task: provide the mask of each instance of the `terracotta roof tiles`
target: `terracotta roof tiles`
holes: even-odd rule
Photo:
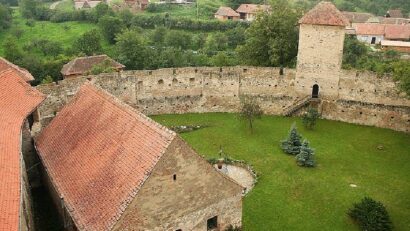
[[[64,65],[61,71],[61,72],[64,76],[73,75],[80,75],[85,74],[90,71],[91,71],[94,66],[100,64],[106,60],[109,60],[113,68],[117,69],[121,69],[125,67],[125,66],[115,61],[106,55],[96,55],[98,56],[93,56],[83,57],[77,58]]]
[[[311,10],[307,13],[299,20],[299,24],[325,25],[334,26],[348,26],[349,24],[349,20],[337,9],[333,3],[323,1],[318,4]]]
[[[236,12],[241,13],[257,13],[259,11],[270,11],[271,9],[272,8],[268,5],[249,4],[248,4],[241,4],[236,11]]]
[[[0,73],[0,164],[0,231],[15,231],[19,230],[19,215],[21,196],[21,159],[21,149],[20,145],[21,139],[21,128],[26,117],[44,100],[45,96],[26,83],[19,72],[13,69],[9,69]]]
[[[4,71],[8,69],[14,69],[18,75],[22,78],[27,82],[30,82],[35,80],[33,76],[27,70],[16,65],[1,57],[0,58],[0,72]]]
[[[240,16],[239,13],[238,13],[231,8],[229,7],[225,7],[221,6],[215,14],[216,15],[232,17],[238,17]]]
[[[86,83],[80,89],[72,101],[65,106],[39,136],[36,142],[37,149],[45,167],[59,195],[63,198],[71,216],[79,230],[110,230],[126,208],[150,174],[154,167],[176,135],[175,133],[158,124],[139,112],[100,89]]]

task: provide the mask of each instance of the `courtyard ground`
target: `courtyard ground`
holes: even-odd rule
[[[320,120],[314,130],[305,130],[300,122],[300,118],[289,118],[266,116],[255,122],[255,131],[251,133],[244,122],[240,121],[236,114],[218,113],[202,114],[168,115],[153,116],[153,119],[166,126],[189,125],[202,125],[208,127],[181,135],[198,153],[207,157],[218,157],[220,145],[231,158],[243,160],[252,165],[259,175],[258,182],[253,190],[244,198],[243,227],[245,231],[294,230],[359,230],[346,214],[349,208],[365,196],[369,196],[384,203],[390,214],[396,230],[410,230],[410,135],[385,129],[324,120]],[[279,147],[279,142],[286,137],[292,122],[297,122],[300,133],[307,138],[315,149],[318,166],[310,169],[296,166],[294,157],[284,154]],[[358,185],[354,188],[349,185]]]

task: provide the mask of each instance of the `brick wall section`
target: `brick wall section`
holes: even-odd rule
[[[150,71],[126,71],[117,73],[63,80],[56,84],[41,85],[36,88],[49,96],[39,109],[43,126],[47,125],[47,123],[75,93],[82,84],[88,79],[132,106],[147,114],[189,113],[222,112],[237,112],[240,108],[240,96],[251,95],[256,96],[266,114],[280,115],[285,108],[300,98],[312,93],[310,87],[300,92],[301,86],[296,80],[296,71],[292,69],[285,69],[284,75],[279,75],[279,68],[255,67],[237,67],[215,68],[204,67],[200,68],[192,68],[162,69]],[[410,100],[406,98],[404,93],[400,93],[391,77],[377,77],[374,73],[351,70],[340,70],[337,82],[332,78],[320,78],[319,93],[322,100],[327,103],[321,112],[324,118],[381,127],[389,128],[401,131],[410,131],[409,116]],[[375,119],[369,120],[362,116],[351,120],[352,116],[360,112],[360,107],[347,108],[352,114],[341,113],[343,107],[347,107],[345,101],[349,101],[354,106],[358,102],[369,105],[368,115],[378,114]],[[394,126],[383,118],[390,117],[391,112],[396,113]],[[328,97],[327,91],[332,92]],[[339,107],[338,111],[332,110]]]
[[[240,226],[242,214],[242,187],[235,183],[218,172],[205,160],[199,156],[180,138],[176,137],[154,169],[151,175],[142,187],[113,230],[133,231],[140,230],[175,230],[180,229],[185,230],[206,231],[206,223],[208,219],[218,215],[218,226],[222,231],[230,224]],[[172,179],[175,173],[176,180]],[[214,190],[212,189],[223,189],[224,190]]]

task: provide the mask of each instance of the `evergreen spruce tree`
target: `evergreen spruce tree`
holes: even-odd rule
[[[313,149],[309,147],[309,142],[306,140],[304,140],[302,145],[300,148],[300,152],[296,157],[297,162],[299,166],[308,167],[313,167],[315,166],[314,151]]]
[[[281,147],[284,152],[288,154],[295,155],[299,154],[300,150],[300,148],[302,145],[301,138],[303,138],[299,134],[295,125],[296,124],[293,124],[290,131],[287,139],[282,141],[281,142]]]

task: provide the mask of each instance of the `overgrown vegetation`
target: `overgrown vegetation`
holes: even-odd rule
[[[372,51],[363,43],[357,40],[355,36],[346,36],[344,48],[343,63],[343,68],[348,69],[352,69],[365,70],[375,72],[381,77],[386,74],[391,75],[396,79],[394,80],[400,81],[400,86],[403,91],[407,93],[408,96],[410,96],[410,60],[400,60],[400,56],[397,52],[392,50],[382,51]]]
[[[385,207],[381,202],[376,201],[369,197],[364,197],[359,203],[355,203],[352,209],[349,210],[348,214],[353,220],[359,224],[361,230],[366,231],[389,231],[393,229],[392,223]]]
[[[302,121],[304,126],[309,129],[313,129],[315,127],[317,120],[319,117],[319,113],[316,108],[309,107],[306,113],[304,113],[302,117]]]

